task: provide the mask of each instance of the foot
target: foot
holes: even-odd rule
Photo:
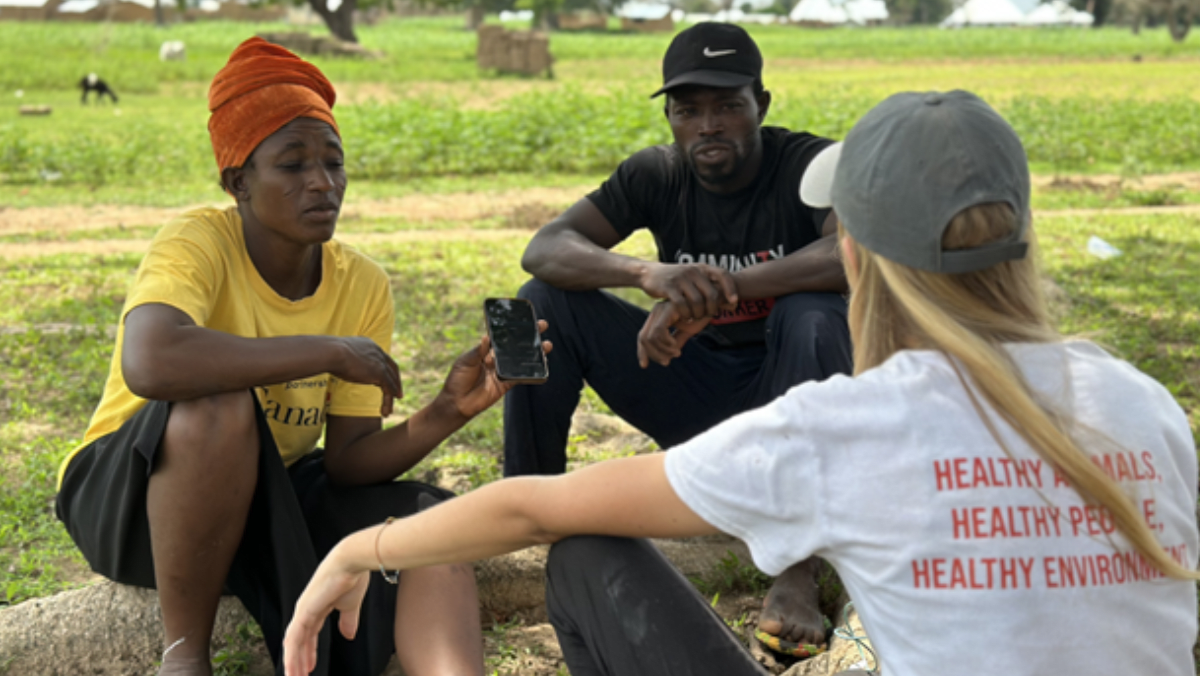
[[[177,658],[171,656],[162,663],[156,676],[212,676],[212,669],[210,660],[206,658],[189,658],[185,657]]]
[[[823,645],[826,641],[826,630],[824,618],[819,608],[819,589],[815,581],[814,572],[817,560],[811,559],[792,566],[775,580],[764,601],[764,607],[758,623],[758,629],[767,634],[786,640],[802,644]]]

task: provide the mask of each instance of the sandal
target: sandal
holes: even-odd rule
[[[808,658],[822,653],[827,650],[827,644],[818,645],[799,643],[787,640],[756,629],[754,635],[756,639],[774,652],[799,658]]]

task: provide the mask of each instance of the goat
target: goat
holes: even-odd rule
[[[114,104],[118,102],[118,98],[111,88],[101,79],[94,73],[90,73],[80,81],[79,86],[83,91],[81,103],[87,103],[88,92],[96,92],[95,98],[98,103],[104,95],[108,95]]]
[[[170,41],[165,41],[161,44],[159,53],[160,61],[186,61],[186,49],[183,41],[174,40]]]

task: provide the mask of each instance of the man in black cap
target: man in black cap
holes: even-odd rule
[[[684,441],[735,414],[765,404],[797,384],[851,371],[851,352],[845,312],[846,279],[834,254],[836,221],[829,210],[814,210],[800,201],[797,188],[811,159],[832,142],[810,135],[762,125],[772,99],[761,83],[762,55],[746,31],[732,24],[700,23],[678,34],[663,57],[663,85],[653,96],[665,95],[665,112],[675,143],[647,148],[626,159],[599,189],[582,199],[534,235],[521,263],[535,277],[519,291],[551,325],[555,349],[549,356],[551,377],[545,385],[514,387],[505,401],[505,475],[564,473],[570,423],[585,380],[613,411],[666,448]],[[825,633],[808,562],[784,572],[768,595],[758,629],[796,644],[822,644]],[[658,245],[658,261],[645,261],[609,251],[640,227],[650,229]],[[600,289],[632,286],[659,300],[649,313]]]

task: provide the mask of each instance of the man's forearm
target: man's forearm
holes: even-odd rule
[[[654,263],[610,251],[595,244],[582,235],[569,231],[560,231],[556,233],[534,236],[522,259],[522,267],[535,277],[556,287],[568,290],[588,290],[606,288],[631,287],[640,288],[648,266]]]
[[[826,236],[783,258],[744,268],[734,274],[740,300],[774,297],[799,292],[844,292],[848,289],[842,265],[835,255],[837,243],[836,236]]]

